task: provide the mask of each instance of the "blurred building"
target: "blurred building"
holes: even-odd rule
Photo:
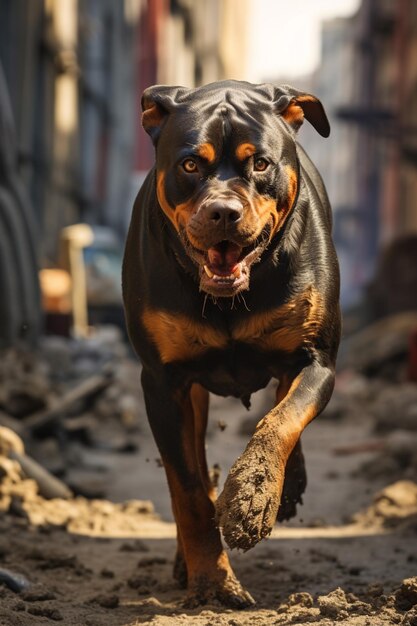
[[[235,0],[148,0],[141,19],[141,56],[137,65],[139,76],[139,94],[146,87],[154,83],[193,87],[228,78],[245,79],[245,74],[248,31],[249,0],[239,0],[238,8]],[[133,190],[137,189],[153,162],[153,148],[141,126],[136,146],[135,169],[136,175],[133,184]],[[144,66],[154,71],[143,74]],[[147,57],[147,63],[143,63],[143,54]],[[149,30],[149,24],[154,25]]]
[[[240,1],[238,11],[234,0],[1,0],[0,12],[0,125],[7,128],[0,139],[0,255],[5,271],[0,276],[0,287],[10,295],[0,305],[1,332],[0,345],[25,337],[22,328],[33,328],[32,337],[38,333],[40,316],[18,315],[18,310],[35,311],[39,309],[39,291],[36,286],[38,266],[54,266],[58,261],[58,244],[61,231],[67,225],[80,222],[109,228],[123,237],[128,223],[133,198],[153,160],[153,149],[140,124],[140,95],[144,88],[159,82],[192,86],[229,77],[244,76],[247,0]],[[17,212],[18,201],[10,191],[15,183],[24,200],[21,212],[21,224],[12,224],[10,216]],[[18,266],[23,273],[17,281],[10,280],[10,269]]]
[[[415,198],[417,194],[417,3],[412,0],[363,0],[357,14],[350,18],[339,18],[324,23],[322,31],[322,59],[320,67],[311,79],[311,90],[323,100],[331,122],[332,134],[327,143],[323,144],[307,129],[302,140],[323,174],[333,206],[335,219],[334,233],[342,268],[342,300],[346,306],[355,303],[374,273],[376,261],[381,248],[402,236],[417,232],[417,215]]]

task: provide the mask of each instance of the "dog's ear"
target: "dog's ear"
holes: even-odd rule
[[[156,143],[163,125],[168,115],[178,105],[178,98],[188,90],[182,87],[175,87],[160,85],[155,85],[148,88],[143,92],[141,100],[142,112],[142,124],[144,129],[151,137],[154,144]]]
[[[312,95],[307,93],[301,92],[287,85],[275,88],[275,104],[276,110],[287,123],[296,131],[302,125],[304,118],[308,120],[319,134],[324,137],[328,137],[330,133],[330,126],[323,106],[319,99]]]

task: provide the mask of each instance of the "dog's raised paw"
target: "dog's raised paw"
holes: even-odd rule
[[[232,467],[226,480],[223,491],[216,502],[216,523],[221,528],[225,540],[230,548],[237,548],[247,551],[262,539],[268,536],[271,532],[276,519],[280,501],[284,473],[276,457],[272,458],[261,448],[249,444],[248,448]]]

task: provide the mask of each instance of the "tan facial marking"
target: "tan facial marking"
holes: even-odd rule
[[[243,161],[245,160],[256,153],[256,148],[253,144],[248,142],[245,142],[238,145],[235,151],[236,156],[238,160]]]
[[[273,214],[272,212],[275,222],[271,234],[271,238],[284,224],[294,204],[296,198],[298,187],[298,180],[297,173],[291,165],[286,165],[285,168],[288,180],[287,189],[287,195],[286,199],[277,209]]]
[[[298,180],[296,171],[289,165],[285,166],[288,177],[288,196],[287,211],[291,210],[295,200],[297,194],[298,186]]]
[[[176,206],[174,216],[174,221],[176,229],[179,231],[181,226],[185,228],[192,213],[194,209],[194,205],[191,201],[187,201]]]
[[[198,147],[197,152],[197,153],[200,157],[200,158],[204,159],[210,163],[210,164],[214,162],[216,158],[216,153],[213,144],[209,143],[203,143]]]
[[[164,172],[157,172],[157,195],[158,201],[161,207],[165,214],[170,220],[177,229],[174,215],[175,211],[169,204],[166,198],[165,191],[165,176]]]
[[[165,192],[165,176],[164,172],[157,172],[157,195],[158,201],[163,211],[173,224],[178,232],[181,226],[185,227],[192,212],[193,208],[193,204],[189,201],[178,205],[174,208],[170,206],[167,200]]]

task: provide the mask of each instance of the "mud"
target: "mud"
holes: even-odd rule
[[[233,465],[227,477],[223,490],[216,503],[216,519],[226,542],[230,548],[239,548],[245,551],[251,548],[262,539],[270,534],[277,517],[284,478],[284,469],[274,451],[278,447],[272,438],[265,438],[261,440],[257,432],[254,436],[244,452]]]

